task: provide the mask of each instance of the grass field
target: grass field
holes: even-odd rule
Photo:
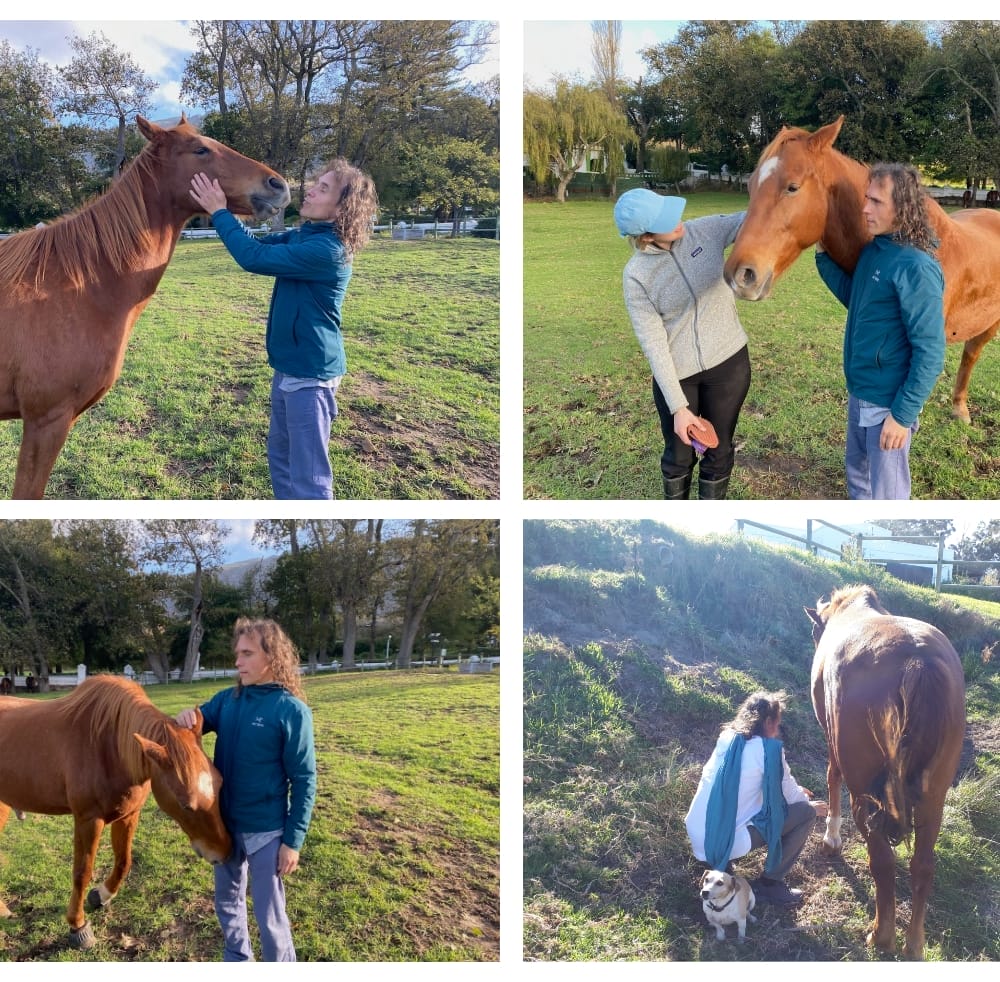
[[[608,201],[579,201],[566,204],[524,203],[524,496],[529,499],[626,499],[663,497],[658,465],[663,442],[652,400],[650,368],[634,336],[622,298],[621,276],[630,247],[616,234]],[[753,380],[736,432],[737,456],[729,497],[744,499],[833,499],[846,497],[842,460],[846,421],[846,393],[842,369],[844,310],[819,279],[810,248],[777,286],[771,299],[761,303],[738,302],[738,313],[748,334]],[[988,344],[977,366],[970,389],[971,427],[951,417],[951,392],[962,346],[949,344],[945,369],[926,405],[911,456],[914,499],[1000,498],[1000,344]],[[705,192],[690,196],[685,218],[738,211],[747,205],[744,194]]]
[[[308,679],[305,691],[314,716],[319,778],[317,801],[299,870],[287,879],[287,902],[299,961],[496,961],[499,954],[499,675],[468,675],[428,670]],[[133,870],[111,907],[91,918],[99,944],[83,954],[67,949],[64,913],[69,896],[72,849],[71,818],[29,815],[23,824],[12,817],[0,837],[0,893],[16,917],[0,922],[0,960],[119,961],[218,960],[222,943],[212,903],[212,868],[196,857],[182,831],[156,808],[151,797],[138,826]],[[219,686],[202,683],[149,688],[153,701],[169,714],[208,698]],[[110,843],[102,840],[95,876],[103,877],[111,862]],[[215,738],[205,738],[209,755]]]
[[[947,635],[964,661],[967,689],[967,733],[958,780],[948,795],[926,925],[928,961],[988,961],[1000,960],[1000,842],[1000,667],[1000,606],[905,585],[879,570],[858,564],[826,563],[805,554],[728,536],[696,541],[671,529],[672,562],[664,566],[649,539],[632,551],[595,523],[525,523],[524,611],[524,959],[531,961],[879,961],[864,939],[874,911],[874,889],[863,841],[845,804],[845,855],[833,860],[820,854],[820,821],[788,878],[804,895],[804,905],[791,911],[760,905],[744,945],[736,944],[734,928],[721,943],[705,921],[697,888],[704,867],[691,854],[683,819],[720,730],[751,691],[784,688],[791,698],[785,720],[785,752],[799,783],[825,798],[826,745],[810,705],[811,628],[803,609],[841,584],[871,582],[889,611],[930,621]],[[901,845],[897,853],[897,934],[910,918],[909,850]],[[762,871],[762,850],[735,861],[736,872],[751,879]]]
[[[375,241],[358,257],[343,312],[348,371],[337,398],[341,414],[333,426],[330,448],[337,497],[361,499],[491,499],[499,496],[499,249],[489,240]],[[159,289],[137,324],[129,345],[121,378],[104,400],[80,418],[56,464],[45,496],[66,499],[268,499],[272,496],[266,460],[270,375],[263,343],[272,279],[240,271],[219,241],[180,242]],[[11,488],[22,424],[12,421],[0,427],[0,488]]]

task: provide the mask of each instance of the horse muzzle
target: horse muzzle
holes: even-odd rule
[[[272,217],[280,213],[291,202],[291,195],[287,183],[279,177],[273,176],[266,181],[266,190],[251,194],[250,201],[255,218],[261,220]]]
[[[736,268],[732,275],[726,270],[726,281],[738,299],[753,301],[763,300],[769,296],[773,283],[773,271],[769,269],[763,278],[752,265],[744,265]]]

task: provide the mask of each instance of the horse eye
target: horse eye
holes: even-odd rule
[[[195,151],[196,155],[204,156],[210,154],[211,151],[206,146],[201,146]]]
[[[788,185],[787,190],[788,194],[794,194],[798,192],[800,185],[792,183]]]

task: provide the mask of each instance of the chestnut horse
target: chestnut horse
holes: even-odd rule
[[[71,896],[66,915],[72,947],[90,948],[96,940],[84,914],[84,894],[92,879],[95,857],[103,828],[110,824],[115,866],[106,880],[86,896],[91,910],[107,906],[114,897],[130,868],[132,843],[142,808],[151,790],[160,808],[184,830],[197,854],[215,864],[227,859],[233,846],[220,814],[218,799],[222,778],[201,749],[201,714],[194,729],[183,728],[151,704],[143,689],[133,682],[110,676],[95,676],[81,683],[71,695],[48,701],[0,697],[0,831],[13,811],[74,815],[74,852]],[[0,900],[0,918],[13,916]]]
[[[823,845],[828,854],[841,852],[841,785],[846,781],[855,823],[867,843],[870,870],[875,882],[875,916],[868,942],[885,951],[895,950],[895,844],[915,837],[910,865],[912,911],[903,949],[906,957],[921,959],[924,945],[924,919],[935,870],[934,846],[941,826],[945,797],[958,769],[965,729],[965,695],[963,667],[953,647],[938,629],[919,620],[889,615],[870,586],[856,586],[835,591],[829,602],[805,611],[812,621],[816,648],[812,669],[812,702],[828,744],[829,811]]]
[[[291,200],[287,184],[276,172],[197,132],[183,116],[178,126],[166,130],[138,116],[136,125],[149,142],[104,196],[51,225],[22,232],[0,243],[0,419],[22,418],[24,425],[12,497],[41,498],[56,459],[76,419],[105,395],[118,378],[132,327],[156,289],[187,220],[201,211],[189,193],[191,176],[200,171],[219,181],[232,211],[261,219],[278,213]]]
[[[746,216],[724,268],[725,279],[740,299],[759,300],[767,297],[777,279],[807,247],[821,240],[831,258],[845,270],[853,271],[862,248],[871,238],[861,214],[868,185],[868,168],[832,148],[843,123],[844,116],[811,134],[803,129],[785,127],[763,152],[750,182],[750,200]],[[945,341],[965,343],[953,391],[953,414],[968,423],[967,395],[971,373],[985,345],[1000,330],[1000,214],[981,208],[949,215],[929,196],[926,201],[930,220],[940,244],[935,253],[944,274]]]

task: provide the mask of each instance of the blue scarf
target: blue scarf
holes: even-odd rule
[[[730,858],[735,837],[736,811],[738,802],[743,750],[746,742],[745,737],[733,730],[722,764],[716,773],[707,806],[705,846],[706,860],[713,869],[724,869]],[[763,737],[764,756],[763,806],[751,823],[761,834],[768,846],[765,874],[771,872],[781,861],[781,833],[788,813],[782,790],[782,741]]]

